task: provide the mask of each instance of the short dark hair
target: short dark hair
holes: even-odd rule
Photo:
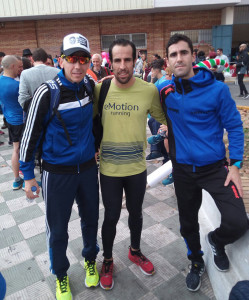
[[[188,45],[190,49],[192,54],[193,54],[193,45],[191,39],[185,35],[181,34],[177,34],[177,33],[173,35],[172,35],[169,40],[166,46],[166,55],[168,58],[168,50],[170,46],[177,43],[181,41],[185,41]]]
[[[31,61],[26,57],[22,57],[23,66],[23,70],[24,70],[28,69],[32,67]]]
[[[198,57],[199,58],[205,56],[205,52],[201,50],[200,50],[197,55]]]
[[[155,60],[151,63],[151,67],[154,69],[157,69],[162,70],[164,64],[164,60],[162,59],[159,59]]]
[[[4,57],[5,55],[5,53],[4,52],[0,52],[0,57]]]
[[[126,46],[130,45],[132,49],[133,62],[136,58],[136,47],[134,43],[128,40],[122,39],[116,39],[118,40],[114,40],[110,46],[109,51],[109,57],[111,62],[113,62],[112,49],[113,51],[114,46],[118,45],[121,46],[125,47]],[[141,51],[140,52],[141,54]]]
[[[37,48],[37,49],[33,51],[33,55],[32,55],[34,62],[38,61],[42,61],[44,63],[47,61],[48,55],[44,49],[42,48]]]
[[[153,54],[153,56],[157,59],[161,59],[161,57],[157,54]]]
[[[221,51],[223,54],[223,48],[217,48],[217,50]]]

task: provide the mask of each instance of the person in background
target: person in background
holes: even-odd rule
[[[97,78],[97,82],[98,81],[107,76],[111,75],[111,72],[108,67],[104,66],[102,66],[102,58],[100,54],[96,53],[92,55],[92,59],[91,60],[93,65],[90,69],[93,71]]]
[[[109,58],[109,54],[105,52],[103,52],[101,53],[102,61],[101,66],[104,67],[110,68],[111,66],[110,60]]]
[[[164,146],[164,141],[162,141],[156,144],[151,144],[151,148],[150,153],[146,156],[146,161],[157,160],[163,159],[163,164],[167,162],[168,160],[168,156],[166,150]],[[157,86],[162,82],[167,80],[166,76],[161,73],[164,63],[163,59],[155,59],[151,64],[151,81],[153,82],[155,78],[155,86]],[[152,135],[156,135],[161,125],[161,124],[152,117],[150,117],[148,123],[148,125],[150,129]]]
[[[23,66],[23,70],[24,70],[28,69],[32,67],[32,65],[29,59],[25,57],[22,57]]]
[[[249,57],[246,44],[241,44],[239,48],[238,59],[237,63],[235,64],[236,68],[237,78],[238,76],[238,82],[240,90],[240,94],[237,96],[241,98],[248,99],[249,97],[249,95],[245,85],[243,81],[244,77],[247,72],[247,70],[249,63]]]
[[[223,75],[224,67],[225,66],[219,65],[217,67],[217,73],[216,78],[219,82],[220,81],[224,82],[225,80],[224,73]],[[224,53],[223,55],[223,50],[222,48],[218,48],[216,52],[217,54],[217,56],[215,58],[222,60],[225,60],[229,65],[229,60],[227,56]]]
[[[31,62],[33,66],[33,59],[31,50],[28,48],[24,49],[23,52],[22,57],[25,57],[28,58]]]
[[[47,59],[47,60],[45,64],[46,65],[52,67],[54,67],[53,59],[51,55],[49,53]]]
[[[0,76],[3,71],[2,64],[1,65],[2,60],[5,55],[5,53],[4,52],[0,52]]]
[[[14,181],[12,185],[13,190],[17,190],[21,188],[23,183],[23,179],[19,175],[19,147],[22,135],[23,125],[23,112],[21,107],[18,101],[19,81],[14,80],[18,74],[20,66],[20,60],[18,60],[16,56],[12,55],[8,55],[3,58],[2,63],[4,71],[3,76],[0,77],[0,102],[2,106],[3,113],[6,119],[9,132],[10,140],[13,144],[13,150],[11,160],[11,164],[14,176]]]
[[[18,74],[16,78],[15,79],[15,80],[20,81],[20,77],[23,70],[23,62],[21,57],[16,55],[16,57],[18,61]]]
[[[137,77],[142,78],[143,72],[143,62],[140,51],[138,51],[138,57],[135,64],[134,69],[134,76]]]
[[[55,68],[52,68],[44,64],[48,61],[47,60],[48,56],[46,52],[43,48],[38,48],[34,50],[33,55],[34,67],[23,71],[20,78],[20,83],[18,100],[20,104],[25,112],[27,111],[31,100],[36,90],[40,85],[48,80],[54,79],[54,77],[58,74],[59,70]]]
[[[199,62],[207,60],[206,59],[205,52],[201,50],[197,53],[197,55]]]
[[[3,68],[1,63],[3,58],[4,58],[5,54],[4,52],[0,52],[0,76],[3,75]],[[7,125],[5,117],[3,115],[3,123],[4,123],[1,128],[2,129],[6,129],[7,127]],[[0,135],[3,135],[4,133],[1,129],[0,131]],[[2,108],[0,103],[0,111],[2,115]],[[4,144],[4,142],[0,141],[0,146]]]

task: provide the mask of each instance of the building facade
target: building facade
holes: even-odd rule
[[[123,37],[134,41],[138,49],[146,50],[149,58],[155,53],[165,57],[165,46],[170,36],[177,31],[186,34],[192,39],[195,47],[207,51],[211,47],[222,47],[225,53],[231,56],[240,42],[249,42],[249,0],[184,0],[143,0],[138,1],[84,0],[63,0],[59,1],[51,0],[20,0],[8,1],[0,0],[1,9],[0,14],[0,51],[10,54],[22,55],[22,49],[27,48],[33,50],[38,47],[44,48],[50,55],[60,55],[60,45],[63,37],[67,34],[74,32],[78,32],[86,36],[89,40],[92,53],[106,51],[113,40],[118,37]]]

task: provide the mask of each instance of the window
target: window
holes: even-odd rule
[[[175,31],[171,32],[171,36],[175,34],[176,33],[183,34],[187,36],[191,39],[193,44],[211,44],[212,42],[212,29],[202,29],[198,30],[191,30]]]
[[[146,49],[147,47],[147,37],[145,33],[136,33],[134,34],[125,34],[107,35],[102,35],[101,38],[101,44],[102,50],[108,50],[111,44],[115,39],[119,39],[121,38],[126,39],[131,41],[135,44],[136,48],[142,49]]]

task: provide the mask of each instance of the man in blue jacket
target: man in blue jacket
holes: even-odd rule
[[[225,246],[239,239],[248,229],[248,221],[242,198],[243,194],[239,170],[242,166],[244,139],[242,121],[234,101],[231,97],[228,87],[223,83],[215,80],[213,73],[205,68],[193,68],[192,63],[194,59],[192,41],[186,36],[177,33],[171,37],[166,47],[166,54],[168,63],[174,74],[172,80],[164,82],[158,87],[167,120],[170,157],[173,165],[173,174],[179,211],[180,231],[187,245],[188,251],[188,257],[191,261],[192,267],[186,279],[187,288],[191,291],[197,291],[201,284],[201,275],[205,272],[205,267],[200,242],[198,215],[202,200],[202,189],[207,190],[213,198],[221,214],[221,225],[207,235],[207,242],[212,249],[214,265],[220,271],[227,271],[229,267],[229,261],[225,251]],[[224,127],[228,133],[229,145],[230,170],[228,170],[225,147],[223,141]]]
[[[99,278],[95,261],[99,248],[97,244],[97,233],[99,202],[99,193],[94,141],[92,130],[93,103],[86,84],[90,82],[92,89],[94,88],[94,81],[86,76],[86,72],[89,67],[91,54],[88,40],[77,32],[64,37],[59,60],[62,69],[55,78],[60,87],[60,102],[56,113],[48,124],[50,109],[50,93],[47,85],[43,84],[38,88],[32,99],[21,144],[20,155],[21,169],[24,175],[26,196],[30,199],[38,198],[39,188],[34,175],[34,153],[44,130],[45,132],[42,147],[42,191],[46,206],[46,229],[51,272],[57,276],[56,285],[56,298],[60,300],[68,300],[72,299],[67,272],[70,265],[66,253],[68,242],[68,224],[74,199],[76,199],[79,211],[84,245],[81,255],[85,258],[84,265],[86,272],[85,286],[89,287],[99,285]],[[34,185],[37,189],[37,195],[32,194],[31,189]],[[67,130],[67,136],[65,126]]]

